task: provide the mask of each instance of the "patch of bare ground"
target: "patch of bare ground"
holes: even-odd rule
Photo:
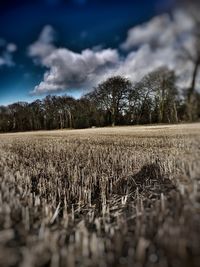
[[[0,267],[19,266],[27,267],[42,266],[60,267],[69,266],[106,266],[189,267],[199,267],[200,257],[199,249],[200,245],[200,170],[199,166],[200,152],[200,145],[199,124],[185,125],[134,127],[122,127],[96,129],[45,132],[0,135]]]

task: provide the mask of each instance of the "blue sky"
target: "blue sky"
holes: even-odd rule
[[[86,48],[92,51],[105,49],[112,61],[106,63],[106,67],[115,60],[114,49],[118,49],[120,56],[127,52],[119,49],[120,46],[126,38],[128,30],[134,26],[142,23],[157,15],[170,11],[174,5],[174,0],[114,0],[73,0],[69,1],[59,0],[9,0],[0,2],[0,101],[0,105],[11,103],[17,101],[30,101],[50,93],[44,90],[42,94],[38,94],[36,89],[34,94],[29,93],[44,79],[44,75],[48,68],[50,63],[42,62],[38,63],[34,57],[30,55],[29,50],[30,46],[36,42],[43,31],[43,35],[45,35],[45,28],[48,33],[49,26],[54,33],[52,39],[47,45],[47,47],[52,46],[59,48],[66,48],[76,54],[71,54],[66,58],[73,59],[75,55],[80,55]],[[81,87],[72,82],[68,88],[60,90],[53,90],[52,93],[67,93],[76,97],[82,93]],[[113,50],[107,51],[108,48]]]

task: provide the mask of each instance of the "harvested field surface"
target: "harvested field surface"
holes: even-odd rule
[[[26,267],[73,267],[77,266],[90,267],[122,266],[149,267],[199,267],[200,259],[200,124],[187,124],[183,125],[172,125],[102,128],[78,130],[46,131],[0,135],[0,267],[7,267],[21,266]]]

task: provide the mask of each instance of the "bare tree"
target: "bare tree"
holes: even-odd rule
[[[119,76],[114,76],[99,84],[95,89],[90,95],[91,99],[92,97],[98,106],[103,110],[105,110],[109,112],[111,119],[111,123],[114,127],[119,118],[120,113],[122,113],[125,108],[127,104],[127,97],[128,93],[132,86],[131,82],[127,79],[123,77]]]
[[[157,120],[159,123],[166,122],[177,122],[178,118],[177,119],[176,101],[176,97],[178,93],[175,86],[175,80],[176,78],[174,72],[169,70],[167,67],[161,67],[143,77],[141,81],[137,83],[134,87],[137,92],[139,92],[139,96],[138,100],[139,100],[137,115],[137,123],[140,123],[143,115],[147,116],[150,124],[152,120],[153,113],[157,112]]]

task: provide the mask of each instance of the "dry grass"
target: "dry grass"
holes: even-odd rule
[[[186,125],[135,127],[124,127],[62,131],[10,134],[0,135],[0,266],[21,266],[25,267],[42,266],[100,266],[124,266],[173,267],[199,266],[200,258],[199,248],[200,244],[200,169],[199,165],[200,153],[200,125],[196,124]]]

